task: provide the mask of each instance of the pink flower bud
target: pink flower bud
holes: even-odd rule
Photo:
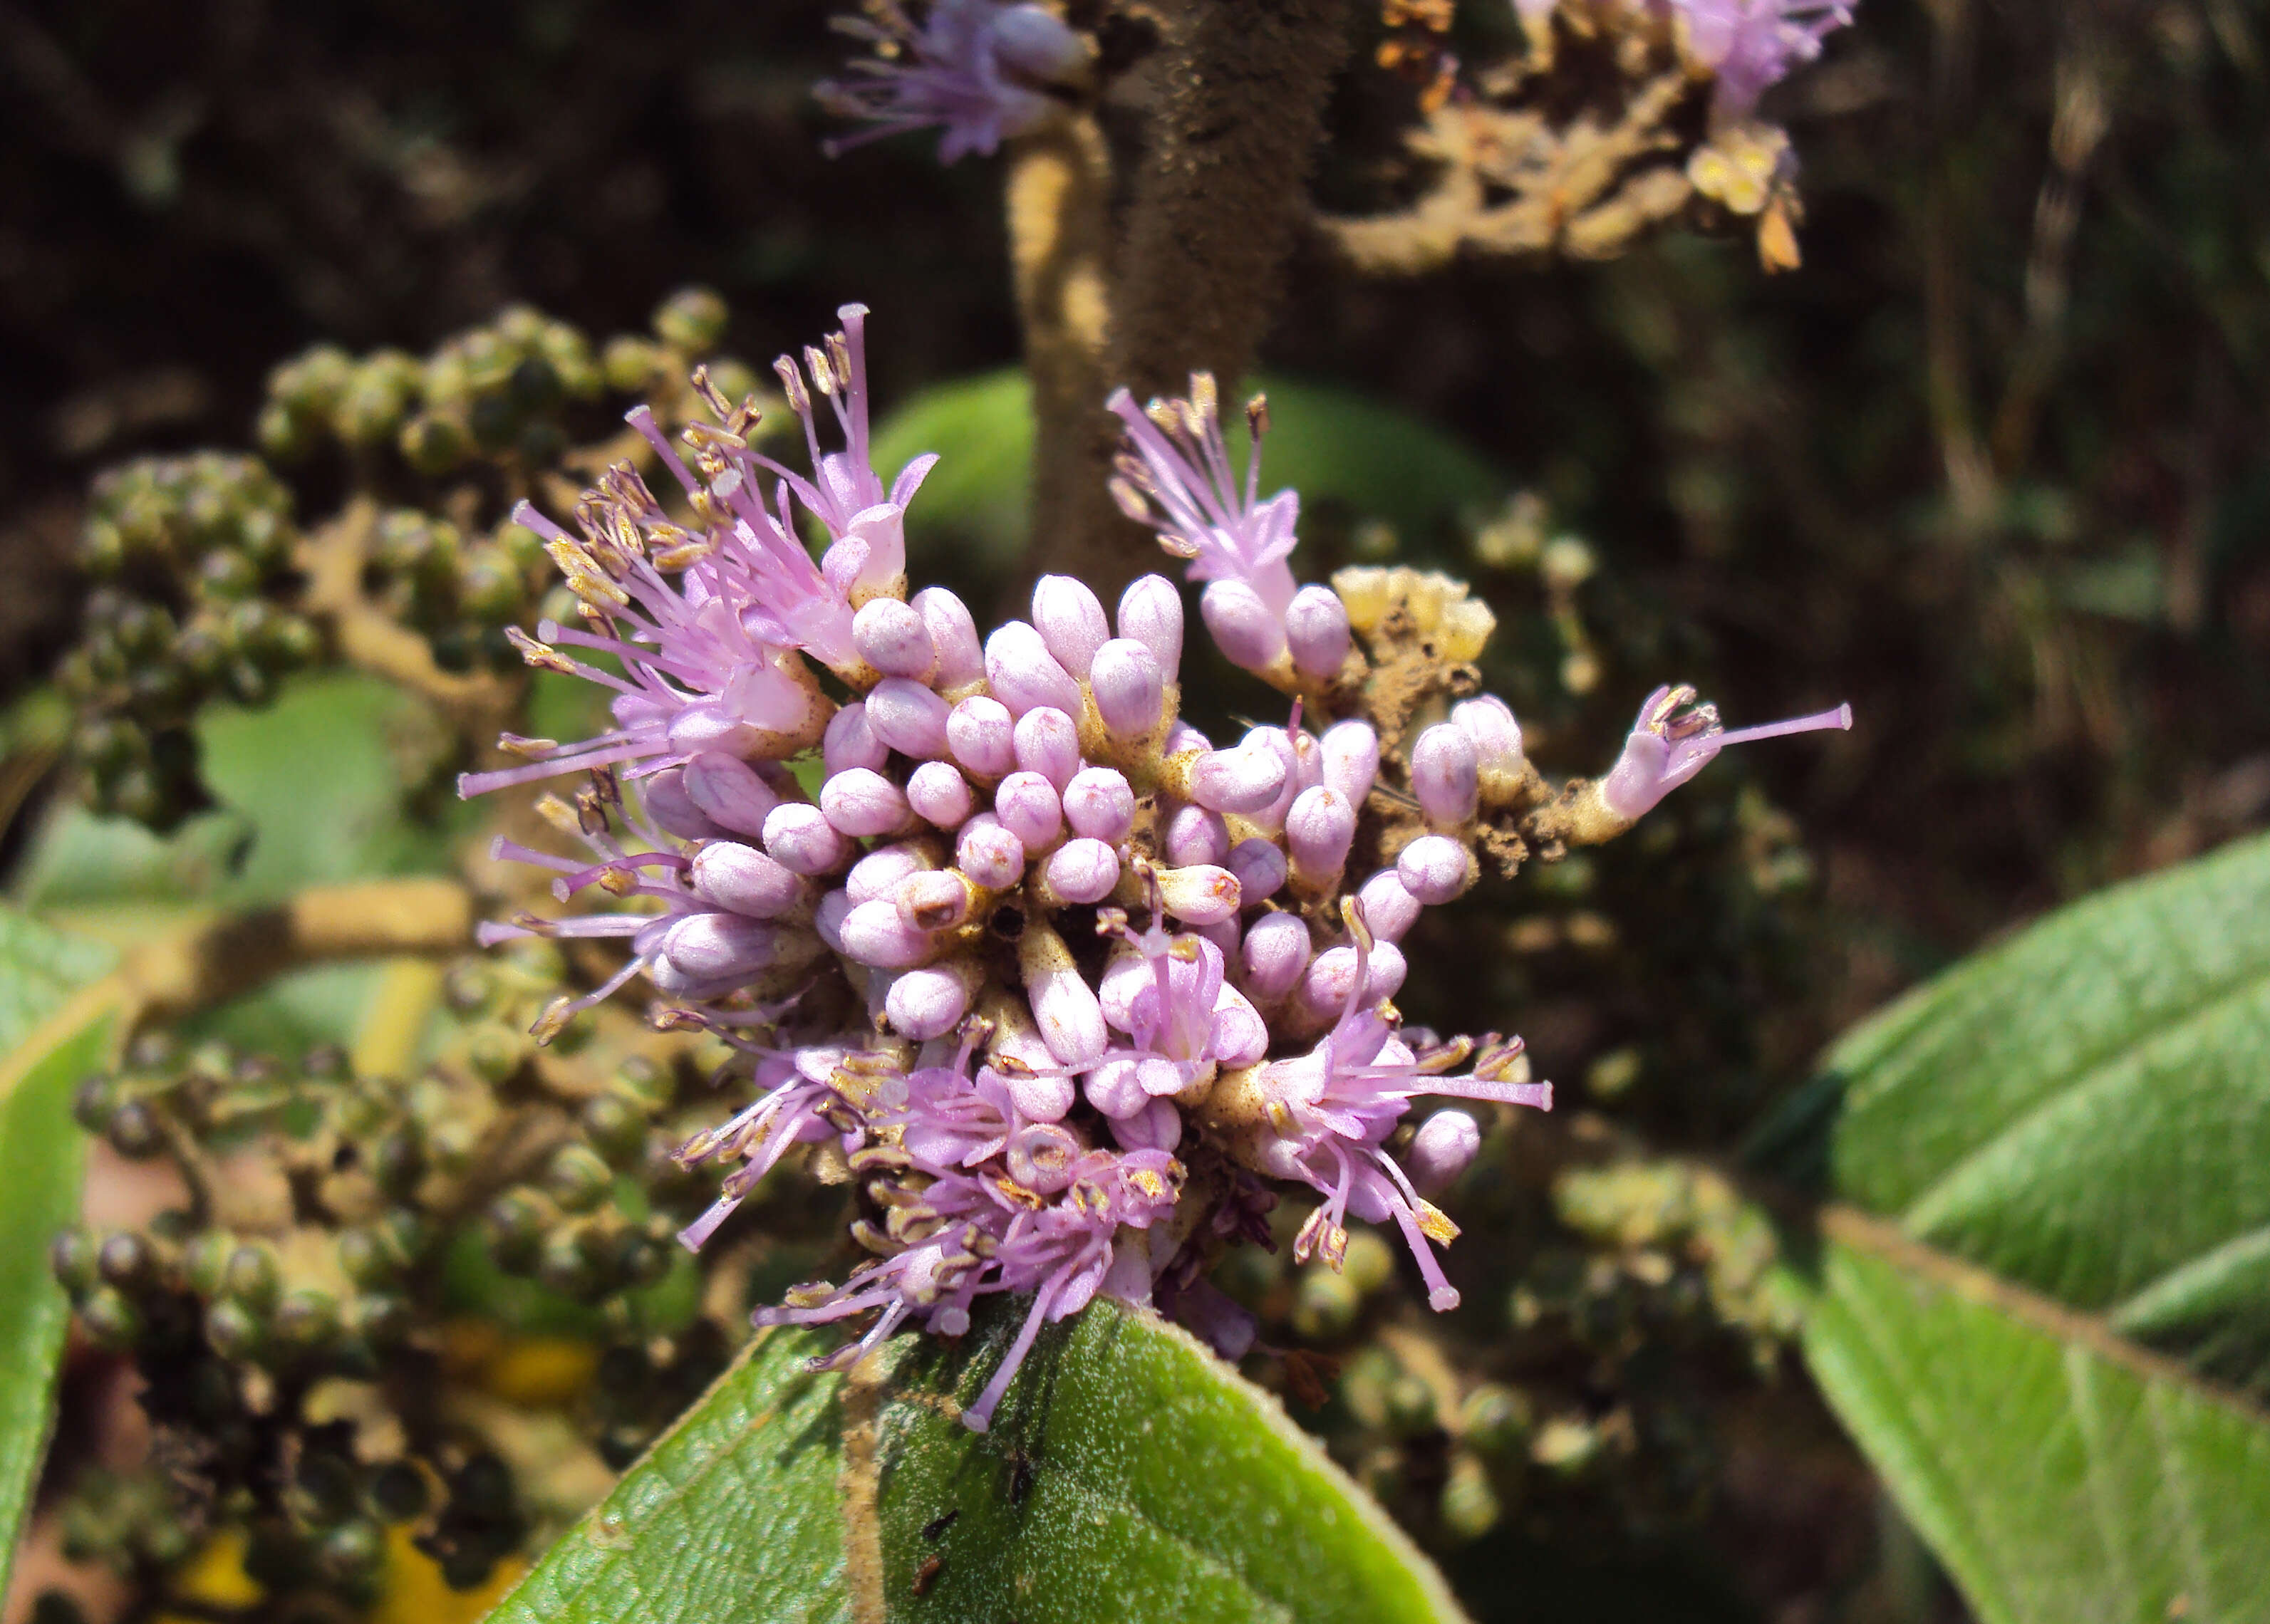
[[[1124,1150],[1151,1149],[1171,1153],[1180,1143],[1183,1133],[1182,1116],[1169,1099],[1150,1098],[1140,1109],[1124,1117],[1109,1119],[1113,1138]]]
[[[985,675],[993,695],[1016,716],[1042,706],[1051,706],[1072,716],[1083,710],[1079,686],[1049,651],[1038,631],[1026,622],[1012,620],[997,628],[985,643]]]
[[[1030,1122],[1060,1122],[1076,1101],[1077,1093],[1073,1078],[1053,1071],[1037,1072],[1020,1068],[1000,1072],[1017,1113]],[[1034,1064],[1053,1068],[1056,1064],[1053,1055],[1035,1038]]]
[[[1439,1109],[1420,1126],[1401,1161],[1413,1184],[1423,1196],[1441,1193],[1458,1179],[1473,1162],[1480,1145],[1480,1132],[1474,1117],[1461,1109]]]
[[[1065,575],[1042,575],[1036,583],[1033,598],[1033,623],[1056,661],[1075,679],[1087,677],[1094,653],[1111,636],[1102,605],[1091,589],[1075,577]]]
[[[1010,1136],[1004,1158],[1011,1179],[1040,1195],[1051,1195],[1071,1185],[1075,1165],[1085,1148],[1071,1131],[1054,1123],[1028,1123]]]
[[[1109,1046],[1109,1031],[1094,990],[1088,985],[1064,940],[1045,924],[1029,923],[1019,942],[1020,968],[1032,1014],[1048,1047],[1060,1065],[1075,1069],[1091,1066],[1104,1057]]]
[[[1219,812],[1244,814],[1257,812],[1275,800],[1286,786],[1289,765],[1284,757],[1265,748],[1242,746],[1233,750],[1213,752],[1198,760],[1191,778],[1191,797],[1195,801]]]
[[[1287,607],[1284,619],[1285,639],[1297,671],[1319,680],[1329,680],[1338,673],[1350,649],[1351,634],[1347,611],[1336,592],[1327,586],[1311,585],[1299,590]]]
[[[713,753],[694,756],[683,768],[679,781],[686,796],[701,814],[723,828],[742,835],[761,836],[768,816],[782,799],[746,762],[729,755]]]
[[[1376,778],[1380,759],[1377,735],[1370,724],[1355,719],[1338,723],[1325,730],[1319,742],[1322,782],[1347,798],[1353,805],[1360,809],[1367,800]]]
[[[1098,649],[1090,669],[1090,684],[1098,715],[1108,732],[1120,740],[1136,740],[1155,730],[1164,715],[1164,678],[1155,656],[1146,645],[1134,639],[1124,638],[1106,641]]]
[[[806,877],[833,873],[848,863],[856,847],[831,825],[820,808],[805,803],[785,803],[776,806],[763,822],[762,837],[766,852],[791,871]]]
[[[1242,950],[1246,992],[1253,998],[1267,1005],[1282,999],[1299,981],[1312,955],[1309,929],[1296,915],[1279,912],[1264,914],[1247,930]]]
[[[881,745],[918,760],[940,759],[947,753],[949,706],[934,690],[911,679],[890,677],[879,683],[864,701],[869,729]]]
[[[902,790],[879,773],[865,768],[855,768],[831,775],[821,787],[820,808],[830,825],[847,836],[864,838],[895,834],[912,826],[913,815]]]
[[[1038,773],[1018,771],[1003,779],[995,797],[995,812],[1004,827],[1018,837],[1028,852],[1036,851],[1053,843],[1062,833],[1061,801],[1053,785]]]
[[[947,718],[947,740],[954,760],[968,772],[980,779],[995,780],[1014,769],[1013,720],[1006,708],[995,699],[981,695],[966,698],[953,707]]]
[[[883,676],[902,678],[926,684],[938,674],[938,651],[920,612],[910,605],[889,597],[873,598],[857,610],[851,634],[861,656]]]
[[[1293,871],[1304,887],[1313,891],[1325,890],[1338,882],[1357,827],[1354,805],[1334,788],[1321,785],[1303,791],[1294,802],[1286,820],[1286,836]]]
[[[719,841],[706,845],[694,858],[688,878],[694,894],[719,908],[759,919],[776,919],[811,902],[813,891],[807,882],[767,855],[745,844]]]
[[[1119,603],[1116,621],[1118,636],[1140,642],[1151,650],[1166,681],[1175,681],[1183,649],[1184,619],[1180,591],[1166,578],[1154,573],[1139,578],[1127,588]]]
[[[1368,927],[1377,940],[1398,941],[1417,920],[1422,906],[1405,886],[1397,870],[1391,868],[1379,871],[1366,880],[1356,896]]]
[[[1227,869],[1209,864],[1186,867],[1156,869],[1154,872],[1165,912],[1194,924],[1206,924],[1235,917],[1240,906],[1243,893],[1237,877]]]
[[[841,930],[842,921],[855,905],[846,891],[838,888],[824,894],[816,907],[813,925],[815,932],[831,951],[838,954],[843,952]]]
[[[733,977],[753,977],[774,965],[783,942],[784,933],[781,927],[732,913],[685,915],[669,928],[663,938],[662,952],[684,975],[698,982]]]
[[[1047,888],[1065,903],[1081,905],[1098,903],[1109,894],[1119,879],[1119,862],[1114,848],[1096,839],[1077,838],[1067,842],[1050,856],[1042,870]]]
[[[1339,1018],[1356,980],[1357,955],[1353,947],[1334,947],[1317,956],[1309,966],[1294,992],[1294,1001],[1300,1012],[1316,1026],[1328,1025]],[[1403,955],[1393,944],[1376,941],[1371,951],[1362,1003],[1366,1006],[1391,997],[1402,985],[1408,968]]]
[[[672,767],[639,781],[641,803],[647,818],[666,833],[685,839],[715,839],[729,832],[702,813],[684,788],[682,770]]]
[[[1471,853],[1462,843],[1447,836],[1426,834],[1406,845],[1398,859],[1397,873],[1404,888],[1421,905],[1439,905],[1454,900],[1468,887],[1475,877],[1476,864]]]
[[[1234,664],[1251,671],[1267,671],[1286,650],[1285,623],[1250,586],[1241,581],[1223,579],[1209,582],[1201,597],[1201,614],[1219,649]]]
[[[880,846],[854,862],[845,878],[843,887],[855,904],[893,895],[907,876],[936,867],[927,852],[913,842]]]
[[[1065,819],[1076,834],[1116,846],[1126,840],[1131,832],[1136,798],[1124,775],[1109,768],[1087,768],[1076,774],[1064,790],[1062,799]]]
[[[1220,813],[1202,805],[1189,805],[1178,807],[1167,820],[1161,850],[1166,863],[1177,866],[1221,864],[1226,860],[1231,843],[1226,824]]]
[[[1216,991],[1212,1047],[1214,1057],[1222,1067],[1235,1067],[1253,1064],[1265,1057],[1272,1040],[1267,1023],[1242,993],[1226,983]]]
[[[1061,791],[1080,768],[1078,727],[1071,716],[1049,706],[1029,711],[1017,719],[1013,726],[1013,745],[1018,768],[1038,774]]]
[[[906,925],[894,901],[880,898],[855,905],[843,917],[838,928],[844,954],[856,961],[880,968],[905,968],[918,965],[936,953],[936,942],[930,933]]]
[[[1458,826],[1473,819],[1479,806],[1477,753],[1472,739],[1460,729],[1446,722],[1423,730],[1411,751],[1411,790],[1427,819],[1438,825]]]
[[[1082,1089],[1090,1105],[1108,1119],[1116,1122],[1136,1118],[1145,1112],[1154,1099],[1141,1086],[1139,1062],[1123,1059],[1108,1062],[1088,1072],[1083,1080]]]
[[[956,871],[931,870],[906,875],[896,886],[892,897],[903,923],[911,930],[931,931],[952,929],[967,920],[972,901],[968,882]]]
[[[1024,875],[1027,854],[1022,842],[990,812],[980,812],[962,826],[957,842],[957,865],[975,884],[990,890],[1004,890],[1018,883]]]
[[[957,596],[944,588],[931,587],[916,594],[909,605],[920,615],[936,653],[938,667],[936,685],[949,691],[984,679],[985,672],[983,655],[973,617]]]
[[[910,807],[924,819],[942,829],[956,829],[968,818],[975,807],[975,797],[968,782],[955,768],[943,761],[922,762],[910,775],[905,790]]]
[[[1519,773],[1523,760],[1523,738],[1520,727],[1509,706],[1497,696],[1484,694],[1453,705],[1449,718],[1474,743],[1479,768],[1484,776]]]
[[[1252,906],[1274,894],[1283,886],[1288,873],[1286,855],[1274,842],[1255,836],[1234,844],[1226,861],[1227,869],[1238,879],[1243,906]]]
[[[982,977],[980,968],[967,960],[956,960],[950,963],[909,969],[894,981],[885,997],[885,1012],[893,1027],[903,1036],[915,1041],[925,1041],[949,1034],[963,1019]]]
[[[1263,832],[1272,836],[1280,834],[1294,799],[1320,776],[1320,753],[1314,739],[1305,731],[1274,726],[1260,726],[1249,730],[1242,742],[1242,749],[1274,757],[1282,765],[1283,776],[1277,791],[1265,805],[1246,810],[1243,814]]]
[[[1088,62],[1088,48],[1083,37],[1043,5],[1020,3],[998,9],[987,26],[995,60],[1019,78],[1043,84],[1060,82],[1078,73]]]
[[[866,707],[862,701],[854,701],[839,708],[827,724],[823,739],[823,764],[830,775],[859,768],[879,772],[887,762],[889,746],[877,737],[870,723]]]

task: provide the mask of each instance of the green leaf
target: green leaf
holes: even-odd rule
[[[19,1530],[28,1505],[52,1418],[54,1390],[70,1316],[68,1301],[48,1272],[48,1242],[78,1216],[85,1142],[70,1114],[70,1094],[78,1080],[107,1060],[115,1021],[115,1005],[96,996],[71,1004],[71,994],[108,968],[109,949],[62,936],[11,911],[0,911],[0,1592],[4,1592]]]
[[[2270,840],[2258,839],[2073,906],[1926,984],[1836,1046],[1821,1077],[1763,1137],[1764,1154],[1785,1172],[1811,1167],[1851,1212],[1835,1211],[1806,1347],[1824,1389],[1988,1620],[2162,1620],[2179,1598],[2193,1618],[2270,1620],[2265,1474],[2270,1465]],[[2232,1517],[2256,1517],[2244,1539]]]
[[[1881,1472],[1910,1519],[1933,1546],[1984,1624],[2019,1620],[2157,1624],[2182,1618],[2237,1624],[2270,1618],[2270,1419],[2058,1309],[1890,1241],[1871,1250],[1842,1235],[1830,1241],[1821,1295],[1807,1328],[1806,1355],[1825,1393]]]
[[[1339,387],[1266,379],[1272,426],[1265,444],[1261,488],[1264,495],[1288,486],[1299,491],[1305,510],[1337,501],[1359,516],[1385,520],[1407,536],[1420,533],[1467,507],[1492,503],[1503,498],[1507,483],[1483,459],[1439,430],[1369,396]],[[915,546],[944,542],[976,551],[972,571],[997,570],[1020,557],[1027,541],[1028,474],[1034,434],[1028,384],[1021,370],[1011,369],[933,387],[916,395],[877,427],[872,460],[887,475],[926,450],[942,456],[909,510],[909,530]],[[1243,428],[1241,421],[1229,428],[1233,454],[1242,469]]]
[[[1102,1299],[1042,1337],[986,1435],[971,1434],[957,1419],[1005,1353],[1023,1304],[1005,1305],[957,1346],[901,1337],[852,1376],[806,1371],[804,1359],[831,1344],[801,1332],[764,1336],[694,1410],[491,1616],[496,1624],[831,1620],[1087,1621],[1101,1614],[1185,1620],[1417,1620],[1458,1617],[1439,1576],[1274,1405],[1171,1325]]]
[[[60,807],[32,844],[15,889],[19,901],[46,909],[212,898],[239,904],[277,900],[306,885],[442,869],[448,861],[444,840],[412,818],[408,786],[418,779],[417,762],[439,739],[438,725],[419,702],[387,683],[357,673],[333,673],[292,684],[271,706],[255,710],[212,705],[197,723],[205,780],[221,805],[163,840],[125,819],[98,819],[75,805]]]

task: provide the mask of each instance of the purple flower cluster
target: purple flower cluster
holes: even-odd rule
[[[1407,973],[1399,943],[1421,915],[1473,885],[1488,820],[1551,800],[1502,701],[1472,695],[1384,736],[1365,698],[1369,664],[1339,590],[1293,579],[1294,495],[1258,496],[1259,402],[1248,411],[1256,446],[1241,478],[1231,467],[1211,381],[1146,408],[1113,397],[1129,434],[1114,488],[1200,582],[1204,622],[1224,654],[1291,697],[1290,716],[1220,745],[1179,718],[1183,598],[1163,576],[1139,579],[1110,610],[1076,578],[1042,577],[1029,613],[981,635],[968,607],[938,587],[907,595],[902,521],[931,458],[884,482],[870,464],[860,308],[836,334],[778,371],[807,437],[809,469],[791,471],[749,446],[754,408],[718,399],[673,442],[643,408],[630,417],[683,499],[668,509],[629,463],[614,466],[576,508],[575,535],[523,507],[581,603],[584,628],[541,626],[525,656],[612,688],[614,727],[580,745],[507,738],[523,764],[464,779],[464,793],[585,772],[574,802],[546,797],[545,815],[588,849],[574,859],[501,841],[499,854],[554,871],[557,898],[603,892],[617,909],[486,926],[483,936],[621,937],[630,959],[606,983],[546,1011],[540,1036],[641,973],[668,1001],[667,1021],[707,1028],[740,1052],[758,1097],[680,1151],[683,1161],[738,1163],[685,1241],[698,1248],[795,1146],[834,1146],[859,1183],[862,1263],[842,1284],[801,1287],[759,1321],[816,1324],[873,1314],[848,1361],[908,1323],[958,1336],[981,1295],[1030,1294],[1020,1337],[965,1420],[983,1429],[1037,1331],[1103,1293],[1179,1312],[1235,1355],[1253,1332],[1205,1283],[1205,1270],[1291,1183],[1320,1198],[1296,1244],[1338,1266],[1350,1216],[1400,1228],[1438,1309],[1458,1301],[1434,1252],[1458,1231],[1428,1200],[1473,1159],[1480,1131],[1466,1112],[1443,1109],[1399,1138],[1418,1095],[1550,1109],[1551,1085],[1530,1082],[1518,1042],[1405,1032],[1391,1001]],[[1596,831],[1622,828],[1732,741],[1845,722],[1830,716],[1729,734],[1681,688],[1651,698],[1612,774],[1574,792]],[[785,762],[817,748],[821,770],[810,794]],[[842,449],[824,449],[817,400],[830,403]],[[827,534],[817,562],[797,538],[799,515]],[[611,654],[621,675],[579,661],[568,649]]]
[[[1680,28],[1686,48],[1695,63],[1715,77],[1714,115],[1725,121],[1747,117],[1766,89],[1820,55],[1827,34],[1852,22],[1858,0],[1611,0],[1612,4],[1644,11]],[[1532,26],[1542,25],[1565,0],[1512,0],[1516,11]]]
[[[1044,122],[1064,104],[1052,92],[1084,73],[1089,53],[1084,39],[1041,4],[1001,4],[999,0],[931,0],[924,24],[918,28],[895,3],[880,8],[876,18],[838,18],[836,27],[874,44],[874,54],[851,63],[849,78],[822,82],[815,92],[830,112],[867,122],[872,128],[826,144],[830,156],[883,136],[932,126],[941,129],[939,162],[950,164],[968,152],[990,156],[1003,139],[1027,133]]]

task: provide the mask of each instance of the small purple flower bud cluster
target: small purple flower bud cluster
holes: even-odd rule
[[[1190,567],[1217,644],[1294,698],[1289,719],[1219,745],[1179,717],[1183,601],[1172,582],[1146,575],[1109,609],[1078,579],[1043,576],[1029,613],[984,635],[951,592],[905,590],[901,521],[928,458],[885,487],[868,463],[861,309],[846,307],[843,330],[779,370],[808,440],[810,470],[793,472],[748,448],[753,408],[718,402],[673,445],[642,410],[631,419],[684,493],[673,517],[628,463],[612,468],[576,508],[577,537],[525,509],[579,597],[588,630],[545,626],[524,653],[613,689],[616,728],[579,745],[508,739],[525,764],[464,780],[466,794],[581,771],[589,783],[540,809],[589,854],[562,858],[501,840],[498,855],[553,871],[559,901],[597,890],[623,907],[555,921],[524,913],[482,936],[620,937],[631,956],[607,983],[545,1012],[539,1036],[641,974],[669,1001],[658,1021],[707,1029],[739,1052],[758,1097],[680,1151],[683,1161],[738,1163],[685,1242],[700,1247],[794,1146],[832,1145],[858,1182],[866,1262],[842,1284],[798,1287],[760,1322],[815,1324],[874,1314],[850,1361],[906,1322],[958,1336],[982,1295],[1029,1294],[1021,1332],[965,1421],[982,1430],[1039,1329],[1104,1293],[1182,1313],[1233,1353],[1252,1339],[1203,1276],[1288,1183],[1318,1196],[1296,1248],[1339,1265],[1350,1216],[1400,1228],[1437,1309],[1458,1301],[1435,1252],[1458,1232],[1430,1200],[1474,1157],[1480,1126],[1456,1109],[1428,1117],[1400,1164],[1387,1150],[1417,1095],[1549,1109],[1551,1085],[1529,1080],[1519,1042],[1405,1033],[1391,1003],[1409,968],[1398,944],[1421,916],[1475,883],[1477,844],[1517,806],[1550,804],[1503,702],[1473,696],[1384,737],[1340,591],[1293,581],[1293,493],[1258,499],[1257,463],[1231,478],[1211,383],[1140,412],[1115,397],[1131,436],[1117,488]],[[1658,694],[1610,777],[1578,796],[1597,830],[1621,829],[1728,743],[1823,722],[1726,734],[1684,688]],[[845,449],[823,450],[812,399],[832,402]],[[816,564],[796,537],[798,508],[827,536]],[[786,760],[818,750],[817,790],[807,794]],[[561,648],[605,650],[623,674],[574,661]],[[1366,625],[1389,589],[1365,579]],[[1464,599],[1431,577],[1437,607]]]
[[[1852,22],[1858,0],[1607,0],[1628,11],[1643,11],[1678,29],[1686,52],[1696,66],[1716,78],[1712,113],[1722,121],[1747,117],[1766,89],[1820,56],[1827,34]],[[1518,15],[1532,27],[1542,26],[1563,4],[1597,4],[1599,0],[1512,0]]]
[[[1022,135],[1042,125],[1064,105],[1058,93],[1087,70],[1087,42],[1043,4],[990,0],[932,0],[919,28],[894,0],[861,17],[835,19],[840,31],[872,42],[876,53],[850,63],[851,78],[823,82],[814,88],[823,105],[838,115],[869,122],[872,129],[825,144],[830,156],[883,136],[933,126],[942,130],[938,161],[948,165],[967,153],[991,155],[1003,139]]]

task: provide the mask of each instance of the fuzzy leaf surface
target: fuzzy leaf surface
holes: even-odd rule
[[[2270,840],[2257,839],[2068,908],[1925,985],[1836,1045],[1821,1078],[1765,1137],[1784,1172],[1811,1168],[1878,1244],[1857,1252],[1831,1223],[1806,1344],[1823,1387],[1987,1620],[2270,1620]]]
[[[4,1591],[51,1423],[56,1383],[70,1319],[69,1301],[48,1272],[48,1242],[78,1217],[85,1144],[69,1109],[76,1083],[108,1059],[114,1018],[113,1006],[97,998],[70,1005],[70,995],[108,967],[114,955],[103,946],[64,937],[11,910],[0,911],[0,1592]]]
[[[853,1376],[805,1371],[804,1358],[828,1344],[802,1333],[763,1337],[604,1504],[560,1543],[493,1616],[498,1624],[623,1620],[625,1624],[723,1624],[762,1620],[1018,1620],[1028,1624],[1093,1620],[1103,1598],[1116,1614],[1198,1621],[1286,1620],[1287,1624],[1452,1620],[1459,1615],[1438,1575],[1275,1405],[1176,1329],[1103,1300],[1042,1337],[985,1435],[970,1433],[957,1419],[1005,1351],[1022,1303],[987,1315],[960,1347],[901,1337]]]

